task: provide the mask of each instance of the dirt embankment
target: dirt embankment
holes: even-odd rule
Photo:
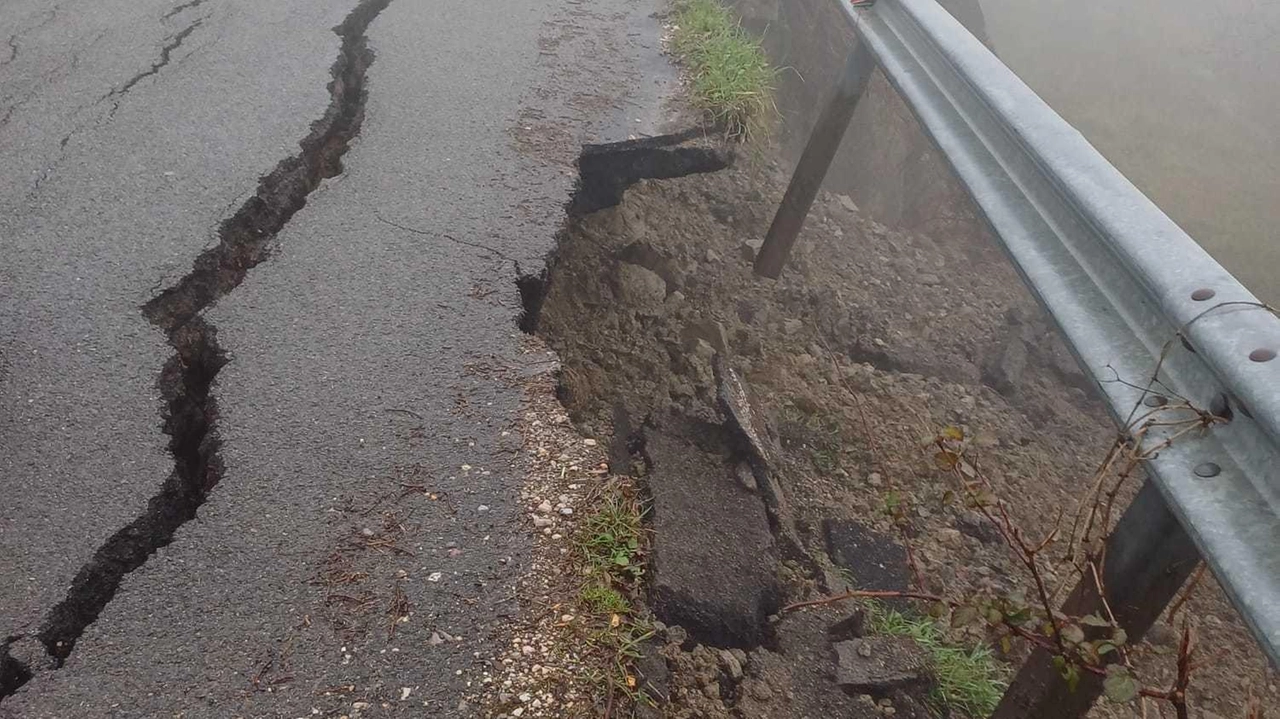
[[[721,172],[635,184],[619,204],[576,219],[566,228],[549,267],[536,329],[561,358],[558,396],[587,436],[608,437],[624,422],[623,434],[660,433],[668,453],[677,434],[692,452],[705,452],[730,480],[720,491],[764,494],[731,441],[692,427],[719,427],[725,420],[716,390],[716,357],[745,380],[779,453],[765,480],[776,485],[804,557],[791,556],[774,511],[770,516],[778,546],[773,548],[776,586],[760,588],[752,610],[815,597],[856,560],[843,561],[851,532],[867,532],[873,544],[899,535],[885,505],[910,498],[905,539],[928,590],[955,596],[1008,593],[1025,581],[991,525],[950,498],[947,482],[922,443],[944,426],[959,426],[972,441],[1000,495],[1011,502],[1016,521],[1035,537],[1047,531],[1061,507],[1070,510],[1116,435],[1085,379],[999,251],[970,238],[945,241],[897,232],[869,220],[844,196],[823,194],[812,212],[790,267],[779,282],[754,277],[750,263],[786,181],[774,163],[756,160]],[[793,702],[803,677],[791,672],[788,685],[769,684],[772,663],[787,655],[786,638],[774,633],[735,662],[714,651],[736,641],[672,627],[663,671],[670,671],[668,716],[769,717],[809,709]],[[1215,586],[1208,582],[1189,603],[1208,655],[1192,694],[1204,717],[1239,716],[1248,692],[1264,674],[1262,658]],[[1171,679],[1174,631],[1161,622],[1137,654],[1144,679],[1158,685]],[[843,572],[856,586],[903,580],[905,566],[877,575],[863,564]],[[662,583],[662,564],[662,539],[662,517],[655,517],[655,583]],[[1111,705],[1095,709],[1096,716],[1136,716],[1135,708]],[[881,565],[905,561],[896,539],[888,542]],[[650,467],[659,481],[662,461]]]

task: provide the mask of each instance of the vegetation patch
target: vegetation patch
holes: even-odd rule
[[[1008,685],[1008,671],[1005,665],[997,659],[990,648],[982,645],[968,647],[949,641],[943,629],[935,619],[907,614],[873,602],[867,604],[870,627],[875,633],[909,637],[929,653],[938,682],[932,699],[942,708],[959,712],[971,717],[987,717],[994,711]]]
[[[768,120],[777,113],[773,98],[777,71],[771,66],[759,41],[742,29],[730,11],[716,0],[676,0],[671,41],[671,48],[687,69],[694,103],[725,128],[727,136],[745,140],[764,134]]]
[[[635,602],[645,570],[646,540],[643,522],[645,507],[634,484],[626,477],[616,477],[603,486],[581,523],[574,538],[576,558],[580,564],[583,581],[577,597],[578,611],[590,629],[588,640],[593,653],[599,656],[599,668],[591,678],[608,696],[607,705],[612,706],[626,702],[651,703],[640,688],[632,665],[641,655],[642,644],[654,634],[648,619],[637,611]]]

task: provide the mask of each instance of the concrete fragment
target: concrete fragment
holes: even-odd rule
[[[911,639],[904,637],[881,636],[850,640],[835,643],[836,659],[836,683],[847,693],[853,695],[866,694],[881,695],[896,690],[905,690],[927,685],[931,680],[927,653]]]
[[[720,427],[675,419],[645,433],[645,448],[653,466],[648,479],[654,500],[651,515],[653,524],[652,589],[654,612],[665,624],[683,626],[697,640],[720,647],[753,647],[765,640],[764,629],[768,615],[777,611],[781,595],[774,569],[776,554],[767,516],[760,499],[743,488],[733,476],[725,434]]]
[[[822,522],[828,554],[834,564],[848,570],[855,588],[860,589],[901,591],[909,588],[910,576],[906,550],[891,537],[869,528],[854,520],[840,519],[827,519]]]

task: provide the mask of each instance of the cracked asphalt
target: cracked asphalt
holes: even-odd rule
[[[537,271],[552,244],[575,176],[572,164],[578,144],[656,131],[667,119],[675,75],[659,52],[658,0],[532,0],[528,2],[395,0],[370,24],[364,124],[343,159],[344,172],[321,183],[271,243],[270,257],[203,314],[229,361],[213,382],[221,479],[193,519],[124,580],[60,667],[32,647],[46,617],[106,540],[146,510],[175,464],[167,449],[158,377],[173,351],[140,307],[180,279],[276,163],[293,154],[329,104],[330,71],[341,43],[334,31],[358,0],[169,0],[12,0],[0,6],[0,290],[0,637],[32,677],[0,702],[0,717],[131,717],[472,716],[469,683],[504,637],[515,579],[525,569],[526,536],[518,521],[517,392],[505,379],[522,371],[516,349],[517,272]]]

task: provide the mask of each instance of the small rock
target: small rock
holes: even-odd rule
[[[856,204],[848,195],[840,194],[836,194],[835,197],[841,206],[848,211],[856,214],[859,210]]]
[[[553,511],[553,506],[549,500],[545,500],[540,504],[538,505],[537,510],[539,513],[548,514]]]
[[[800,331],[803,327],[803,323],[801,320],[793,318],[788,318],[783,321],[783,330],[785,334],[792,335]]]
[[[375,532],[372,528],[365,527],[360,530],[361,534],[366,537],[371,537],[375,536]]]
[[[745,668],[749,663],[749,658],[747,654],[743,649],[737,648],[733,648],[729,650],[734,657],[738,659],[740,665]]]
[[[616,286],[619,294],[631,309],[642,314],[658,314],[667,296],[667,285],[665,280],[658,274],[644,267],[622,261],[618,267],[616,274]]]
[[[572,507],[563,507],[558,511],[563,515],[568,516],[574,513]]]
[[[484,513],[490,511],[490,506],[481,504],[477,508],[478,513]]]
[[[918,278],[921,283],[926,286],[935,286],[941,284],[942,280],[938,275],[930,273],[919,274]]]
[[[432,582],[439,582],[442,578],[443,575],[442,572],[432,572],[427,576],[427,581]]]
[[[745,488],[753,492],[758,491],[757,481],[749,463],[745,462],[739,462],[735,469],[735,476],[740,484]]]
[[[428,641],[429,646],[438,646],[444,643],[445,641],[438,632],[433,632],[431,636]]]
[[[1015,334],[1011,334],[1004,343],[985,359],[981,368],[981,377],[982,381],[1004,395],[1009,396],[1016,393],[1027,365],[1028,350],[1024,341]]]
[[[741,255],[746,262],[754,262],[754,261],[763,244],[763,240],[753,238],[744,240],[740,245],[739,250]]]
[[[960,548],[964,545],[962,533],[959,530],[951,528],[943,528],[938,531],[938,538],[940,543],[951,548]]]
[[[586,438],[582,441],[585,446],[592,447],[597,446],[597,440],[590,438]]]
[[[722,259],[721,255],[712,249],[708,248],[705,253],[705,260],[709,263],[719,263]]]
[[[766,681],[758,680],[749,680],[746,685],[747,692],[755,699],[762,702],[767,702],[772,700],[774,696],[773,690]]]
[[[693,354],[701,359],[705,362],[710,362],[716,352],[714,347],[710,343],[700,338],[695,340],[692,350]]]
[[[1156,646],[1175,647],[1180,640],[1178,633],[1166,624],[1162,622],[1156,622],[1148,631],[1145,636],[1147,641]]]
[[[960,514],[955,523],[956,528],[962,533],[987,544],[995,544],[1003,541],[1000,532],[988,519],[978,512],[969,510]]]
[[[883,694],[896,689],[922,685],[928,683],[928,658],[922,649],[908,637],[880,636],[839,642],[833,645],[837,654],[836,681],[846,692],[858,694],[868,693]]]
[[[533,519],[534,526],[537,528],[547,528],[554,525],[554,520],[548,517],[538,516],[534,516]]]
[[[869,485],[873,487],[878,487],[882,486],[882,479],[880,474],[875,472],[871,472],[868,476],[867,480]]]
[[[718,654],[719,665],[732,680],[737,681],[741,680],[743,675],[743,670],[740,662],[736,656],[731,652],[727,650],[721,649]]]
[[[668,626],[666,633],[668,642],[681,645],[685,644],[688,640],[688,636],[687,631],[677,625]]]

